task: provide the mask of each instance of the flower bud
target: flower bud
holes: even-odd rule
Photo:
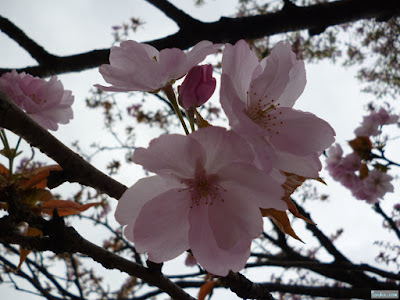
[[[212,77],[213,70],[212,65],[208,64],[209,65],[196,66],[191,69],[188,73],[185,79],[182,84],[179,88],[179,102],[181,106],[187,110],[192,108],[199,107],[205,103],[212,95],[216,87],[216,79]]]

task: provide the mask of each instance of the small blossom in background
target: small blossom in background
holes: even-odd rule
[[[372,111],[369,115],[364,117],[361,125],[354,130],[357,138],[349,142],[350,145],[354,152],[343,157],[343,150],[339,144],[334,145],[327,150],[326,167],[332,177],[350,190],[355,198],[365,201],[372,204],[377,203],[389,192],[393,192],[394,188],[391,182],[394,178],[386,173],[390,163],[386,166],[375,162],[376,159],[386,159],[383,157],[377,156],[372,153],[374,146],[369,137],[379,136],[382,132],[382,126],[387,125],[394,124],[398,121],[399,115],[389,114],[385,109],[381,108],[378,112]],[[368,169],[368,165],[373,166],[373,170]],[[382,143],[378,142],[379,147],[382,147]]]
[[[109,59],[110,63],[101,66],[99,70],[105,81],[112,86],[94,85],[104,91],[141,91],[156,92],[161,89],[174,83],[177,79],[181,78],[188,73],[191,68],[197,65],[202,61],[210,54],[216,53],[220,46],[207,41],[202,41],[195,45],[190,51],[186,52],[176,48],[170,48],[159,51],[155,48],[147,44],[139,43],[135,41],[130,40],[121,42],[120,47],[116,46],[112,47]]]
[[[296,55],[292,52],[290,43],[279,42],[272,50],[270,55],[259,62],[256,54],[251,50],[246,42],[242,40],[233,45],[227,44],[223,53],[220,98],[221,104],[228,118],[232,129],[242,135],[252,146],[256,155],[256,162],[262,169],[270,171],[272,167],[282,171],[299,175],[309,178],[318,178],[318,172],[322,167],[319,157],[322,152],[334,142],[335,132],[328,123],[312,114],[291,108],[302,93],[305,87],[306,81],[304,62],[296,59]]]
[[[72,92],[68,90],[64,90],[62,83],[57,78],[57,76],[52,76],[49,81],[31,75],[24,72],[19,74],[14,70],[11,72],[3,74],[0,78],[0,89],[35,121],[43,127],[47,129],[54,130],[58,130],[58,124],[67,124],[73,117],[72,105],[74,101],[74,96],[72,96]]]
[[[399,117],[398,115],[392,115],[388,113],[385,109],[381,108],[378,112],[374,111],[371,112],[370,115],[364,117],[361,126],[355,129],[356,136],[376,136],[382,133],[380,129],[383,125],[387,125],[394,124],[398,121]]]
[[[179,93],[179,102],[181,106],[187,110],[193,109],[201,106],[211,97],[215,90],[216,86],[216,79],[212,77],[213,69],[212,65],[208,64],[209,65],[195,66],[189,71],[182,84],[178,89]]]
[[[161,136],[151,142],[148,149],[138,148],[133,155],[133,161],[141,165],[146,169],[157,174],[140,180],[125,192],[119,201],[115,215],[118,222],[126,227],[124,233],[127,238],[135,243],[136,250],[141,253],[147,252],[150,260],[157,263],[172,259],[189,249],[199,264],[212,274],[226,276],[230,270],[236,272],[244,267],[249,256],[251,242],[261,234],[263,229],[263,222],[260,208],[273,208],[286,211],[287,205],[281,199],[283,192],[279,182],[253,166],[254,154],[243,138],[235,133],[219,127],[205,127],[187,136],[174,134]]]

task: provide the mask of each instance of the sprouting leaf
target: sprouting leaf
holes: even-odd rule
[[[372,149],[372,144],[369,138],[370,137],[362,136],[358,136],[358,137],[350,141],[349,140],[349,144],[354,151],[356,153],[362,158],[368,159]]]
[[[101,202],[92,203],[84,204],[80,204],[76,202],[68,200],[55,200],[55,199],[43,203],[39,208],[39,210],[43,213],[45,213],[51,216],[53,215],[53,210],[57,208],[58,215],[62,217],[62,216],[75,215],[80,213],[86,210],[91,207],[96,206],[101,204]]]
[[[8,178],[9,176],[9,171],[4,165],[0,164],[0,176],[1,174],[4,178]]]
[[[283,233],[287,234],[296,239],[302,242],[303,242],[296,234],[291,226],[290,222],[287,216],[286,211],[282,211],[274,209],[261,209],[262,215],[265,216],[269,217],[274,223]]]
[[[38,236],[43,236],[43,232],[41,230],[31,227],[30,228],[29,224],[24,233],[25,236],[35,237]],[[20,247],[20,261],[17,269],[18,271],[26,259],[31,250],[23,249],[25,248]]]
[[[204,300],[207,295],[211,293],[214,287],[215,287],[216,281],[210,281],[205,283],[200,287],[200,288],[198,296],[198,300]]]
[[[62,171],[62,168],[58,165],[52,165],[48,166],[40,167],[32,172],[23,174],[23,179],[20,181],[19,186],[22,189],[27,189],[31,188],[42,189],[46,188],[47,184],[47,178],[50,174],[50,171]]]
[[[296,206],[292,200],[291,201],[290,197],[297,188],[302,185],[303,182],[307,179],[313,179],[318,181],[326,185],[326,183],[320,178],[308,178],[295,174],[291,173],[283,172],[286,177],[286,180],[282,186],[284,189],[284,195],[282,200],[286,202],[288,209],[295,217],[300,218],[304,220],[308,223],[315,225],[311,220],[304,216],[300,214]]]

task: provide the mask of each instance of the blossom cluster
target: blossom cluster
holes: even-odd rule
[[[131,91],[164,92],[180,118],[187,135],[173,134],[163,135],[151,141],[148,148],[138,148],[133,155],[133,161],[156,175],[141,179],[125,192],[120,199],[115,213],[116,221],[125,226],[124,233],[139,253],[147,253],[149,260],[158,263],[175,258],[185,251],[190,251],[196,261],[209,272],[216,275],[226,276],[230,270],[239,271],[244,267],[249,256],[252,241],[263,232],[263,211],[283,211],[291,209],[288,198],[295,188],[306,178],[318,178],[322,166],[318,156],[334,142],[335,132],[327,122],[310,113],[294,109],[294,104],[305,88],[306,78],[304,62],[296,59],[289,43],[281,42],[274,47],[270,55],[260,61],[245,41],[241,40],[234,45],[224,44],[219,100],[228,119],[231,129],[213,126],[203,119],[196,109],[205,103],[217,88],[211,65],[198,65],[206,56],[217,52],[222,47],[206,41],[200,42],[187,52],[174,48],[159,51],[151,46],[131,41],[122,42],[120,46],[111,48],[110,64],[101,66],[99,71],[110,86],[95,85],[105,91]],[[189,134],[177,103],[185,110],[192,130]],[[186,75],[182,85],[177,88],[178,97],[172,84]]]
[[[383,107],[378,111],[372,110],[370,114],[364,117],[361,125],[355,129],[356,138],[349,143],[354,152],[343,157],[343,149],[338,143],[328,149],[326,162],[329,173],[333,178],[349,189],[356,198],[373,204],[379,202],[387,192],[393,192],[393,186],[391,183],[393,177],[387,174],[388,165],[383,165],[379,163],[374,164],[373,169],[369,170],[368,165],[373,165],[372,161],[376,159],[385,159],[381,156],[375,155],[371,152],[373,148],[370,138],[374,138],[378,136],[382,133],[382,126],[387,125],[394,124],[398,121],[399,116],[390,114]]]
[[[68,90],[64,90],[62,83],[57,78],[57,76],[52,76],[49,81],[31,75],[24,72],[18,74],[14,69],[12,72],[4,73],[0,78],[0,90],[2,91],[34,120],[39,124],[46,129],[54,130],[58,130],[58,124],[67,124],[73,117],[73,112],[71,107],[74,101],[74,96],[72,96],[72,92]]]

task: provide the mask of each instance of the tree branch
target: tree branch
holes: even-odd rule
[[[193,18],[169,2],[165,0],[145,0],[149,3],[156,7],[160,10],[168,17],[174,21],[181,29],[192,24],[199,24],[203,23]]]
[[[21,29],[16,26],[10,21],[4,17],[0,16],[0,29],[7,35],[16,42],[23,48],[41,65],[49,65],[47,62],[54,61],[57,57],[48,53],[45,49],[29,38]]]
[[[110,196],[119,199],[127,187],[101,172],[83,159],[78,155],[63,144],[46,130],[36,123],[0,90],[0,126],[8,129],[24,139],[33,146],[38,148],[44,153],[57,162],[64,170],[61,174],[58,172],[49,177],[48,185],[51,189],[65,181],[75,182],[92,187],[106,193]]]
[[[271,300],[274,299],[266,287],[259,284],[254,283],[247,279],[243,274],[230,272],[228,276],[219,278],[222,283],[223,284],[228,287],[241,298],[246,299]]]
[[[299,30],[320,29],[335,25],[352,22],[363,19],[386,19],[390,16],[398,16],[400,12],[400,1],[394,0],[342,0],[313,5],[305,7],[296,7],[262,15],[239,18],[221,18],[218,22],[206,23],[199,21],[186,28],[184,23],[180,31],[164,38],[147,42],[158,49],[177,47],[183,49],[187,49],[202,40],[207,40],[217,43],[233,43],[240,39],[254,39],[281,33]],[[109,48],[70,56],[57,57],[57,63],[51,65],[46,62],[38,66],[24,68],[16,70],[20,72],[24,71],[33,75],[42,77],[69,72],[75,72],[97,67],[108,62]],[[176,7],[175,15],[165,1],[149,0],[169,8],[171,17],[179,19]],[[0,69],[0,74],[11,71],[11,69]]]
[[[38,216],[34,215],[24,207],[17,191],[12,186],[4,189],[1,195],[0,200],[9,203],[9,215],[0,219],[3,225],[9,222],[8,226],[0,226],[0,242],[8,244],[18,244],[27,249],[41,251],[49,250],[55,253],[79,253],[84,254],[108,269],[117,269],[130,275],[135,276],[140,278],[149,284],[156,286],[170,295],[172,299],[193,300],[195,299],[189,295],[167,278],[160,272],[142,266],[138,264],[123,258],[96,245],[85,239],[72,227],[65,226],[63,219],[54,214],[51,220],[47,221]],[[40,229],[44,235],[43,237],[33,237],[21,235],[17,230],[8,230],[13,225],[22,221],[26,221],[33,227]]]
[[[387,221],[390,227],[395,233],[400,240],[400,231],[395,222],[391,218],[387,216],[381,208],[378,202],[374,206],[374,210],[381,215],[382,215],[385,220],[386,221]]]

